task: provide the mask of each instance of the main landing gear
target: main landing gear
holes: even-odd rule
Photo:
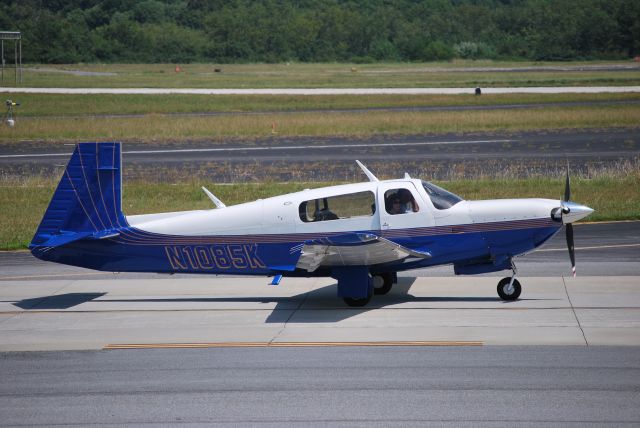
[[[332,272],[332,277],[338,280],[338,296],[343,298],[344,302],[351,307],[362,307],[368,304],[374,294],[379,295],[387,294],[397,280],[395,272],[388,272],[378,273],[371,275],[366,267],[350,267],[348,268],[335,268]]]
[[[343,299],[346,304],[351,307],[362,307],[367,305],[371,299],[373,295],[368,295],[367,297],[361,298],[354,298],[344,297]]]
[[[516,279],[517,273],[517,269],[514,262],[512,260],[512,265],[513,275],[510,277],[506,277],[499,281],[497,288],[497,291],[500,298],[506,301],[512,301],[517,300],[521,293],[521,287],[520,282]]]
[[[388,293],[391,289],[394,283],[397,282],[396,275],[393,273],[387,272],[382,273],[377,273],[372,276],[373,280],[374,292],[375,295],[384,295]]]

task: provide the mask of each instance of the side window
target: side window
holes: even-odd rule
[[[398,189],[393,189],[385,191],[384,199],[386,212],[392,215],[410,213],[419,211],[419,207],[410,190],[402,188]]]
[[[313,222],[352,218],[355,217],[372,216],[375,212],[375,198],[372,192],[367,191],[310,200],[300,203],[299,210],[300,219],[304,222]]]

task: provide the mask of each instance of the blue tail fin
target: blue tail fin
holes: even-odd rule
[[[88,237],[99,238],[117,233],[118,229],[127,225],[121,207],[121,144],[116,142],[104,142],[102,143],[81,143],[77,145],[58,186],[30,245],[32,252],[38,248],[57,246]]]

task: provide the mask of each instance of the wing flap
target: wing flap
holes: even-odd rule
[[[296,267],[312,272],[321,266],[370,266],[403,260],[410,257],[417,258],[431,258],[431,253],[413,250],[373,234],[365,233],[352,233],[316,240],[306,241],[302,247]]]

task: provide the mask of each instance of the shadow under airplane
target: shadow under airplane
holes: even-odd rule
[[[108,293],[69,293],[64,294],[25,299],[12,304],[15,306],[25,310],[45,310],[68,309],[101,297]]]
[[[287,297],[217,297],[151,298],[121,299],[105,299],[97,300],[108,293],[71,293],[26,299],[12,304],[24,310],[57,310],[68,309],[92,301],[96,303],[248,303],[277,303],[264,323],[316,323],[337,322],[371,310],[409,302],[497,302],[508,305],[512,303],[501,300],[498,296],[494,297],[451,297],[447,296],[417,297],[408,293],[416,278],[410,277],[400,277],[390,292],[385,295],[376,296],[367,307],[357,308],[348,307],[342,301],[335,298],[335,283],[310,291]],[[308,314],[293,316],[302,306]]]

